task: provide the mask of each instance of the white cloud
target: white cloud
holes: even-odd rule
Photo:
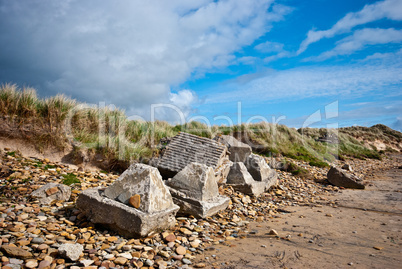
[[[185,91],[171,94],[171,87],[179,85],[192,75],[202,75],[203,72],[225,67],[234,60],[233,53],[250,44],[270,30],[272,22],[280,20],[290,11],[284,6],[272,5],[273,0],[246,1],[238,0],[198,0],[194,1],[178,0],[170,1],[158,0],[142,1],[138,0],[117,2],[88,0],[55,1],[51,0],[35,1],[10,1],[0,0],[0,41],[2,45],[0,52],[1,82],[10,81],[39,87],[43,95],[52,95],[57,92],[62,92],[73,97],[90,102],[106,101],[127,109],[128,113],[149,117],[148,107],[153,103],[165,103],[176,104],[183,97],[186,101],[184,107],[196,99],[195,93]]]
[[[400,132],[402,132],[402,117],[397,117],[393,123],[391,127],[392,128]]]
[[[226,86],[227,91],[219,93],[212,94],[208,96],[207,103],[218,103],[243,101],[260,104],[277,100],[297,100],[303,98],[308,98],[326,96],[339,96],[343,98],[349,98],[365,96],[369,93],[375,94],[400,96],[400,86],[402,82],[402,55],[395,53],[393,60],[380,63],[368,61],[345,66],[312,66],[296,68],[280,71],[270,71],[257,77],[253,77],[248,81],[242,78],[245,82],[232,81],[232,83]]]
[[[357,51],[364,49],[368,45],[373,45],[393,43],[402,43],[402,30],[396,30],[392,28],[387,29],[371,28],[364,28],[366,29],[356,30],[353,35],[347,37],[338,41],[336,47],[333,49],[315,57],[306,58],[309,60],[324,60],[335,56],[342,55],[349,55]]]
[[[303,52],[307,49],[309,45],[318,41],[324,38],[330,38],[340,34],[348,32],[355,27],[361,25],[371,22],[379,20],[384,18],[398,21],[402,20],[402,1],[398,0],[386,0],[367,5],[361,10],[357,12],[351,12],[346,15],[341,19],[331,28],[327,30],[311,30],[307,33],[307,37],[301,44],[299,49],[297,53],[299,54]]]
[[[253,48],[264,53],[272,53],[279,52],[283,51],[284,44],[277,42],[272,42],[269,41],[258,44]]]

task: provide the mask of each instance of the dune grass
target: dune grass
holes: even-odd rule
[[[208,126],[199,122],[190,122],[183,125],[174,126],[162,121],[148,122],[135,121],[127,119],[124,111],[107,107],[100,108],[86,105],[61,95],[43,99],[37,97],[36,91],[31,88],[20,89],[14,84],[5,84],[0,87],[0,114],[5,121],[20,128],[29,129],[31,139],[37,146],[42,147],[50,145],[61,147],[74,143],[79,147],[89,149],[103,155],[110,159],[128,161],[145,161],[158,153],[157,145],[161,138],[174,136],[180,132],[186,132],[204,137],[212,138],[220,134],[230,134],[252,146],[254,151],[264,156],[283,156],[308,162],[312,165],[323,167],[335,159],[350,156],[360,158],[381,158],[381,154],[372,148],[365,147],[363,143],[358,141],[355,137],[361,137],[367,140],[379,139],[390,140],[402,140],[402,134],[382,125],[377,125],[369,128],[365,127],[351,127],[334,130],[307,128],[297,130],[283,125],[276,125],[264,122],[231,126]],[[316,141],[321,137],[329,134],[339,137],[339,144],[334,144]]]

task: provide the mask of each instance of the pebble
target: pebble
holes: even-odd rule
[[[198,219],[191,217],[176,217],[177,223],[172,230],[153,234],[146,238],[136,239],[125,238],[109,231],[95,228],[75,207],[74,202],[82,190],[93,187],[106,187],[117,179],[119,175],[74,170],[65,165],[46,162],[56,167],[46,170],[40,165],[45,160],[29,159],[16,155],[16,158],[9,158],[0,151],[0,165],[6,164],[13,171],[15,178],[2,181],[1,190],[7,202],[0,204],[0,228],[3,234],[0,238],[0,247],[14,247],[17,253],[10,255],[6,252],[1,261],[6,263],[25,260],[24,268],[37,268],[40,262],[44,265],[50,262],[53,268],[79,268],[77,264],[88,269],[97,267],[101,269],[123,267],[153,267],[166,268],[177,267],[188,268],[190,264],[195,268],[203,268],[207,266],[204,262],[192,264],[193,255],[217,249],[218,244],[231,244],[231,240],[245,237],[250,222],[267,221],[288,212],[280,211],[282,206],[307,205],[320,206],[331,203],[330,199],[325,199],[320,196],[338,192],[340,188],[318,184],[313,181],[295,177],[288,172],[278,171],[279,181],[277,186],[257,198],[248,196],[235,191],[230,187],[220,188],[221,193],[232,198],[228,209],[207,219]],[[65,174],[73,174],[81,180],[81,185],[73,185],[70,202],[59,202],[46,206],[41,206],[35,201],[29,201],[27,198],[31,192],[48,183],[61,183]],[[70,258],[63,259],[56,255],[53,262],[54,251],[68,243],[77,247],[76,263],[71,263]],[[294,161],[299,166],[306,169],[318,179],[325,179],[328,169],[313,167],[302,161]],[[366,168],[365,162],[357,160],[353,165],[355,174],[363,174]],[[140,206],[142,197],[137,197],[134,206]],[[278,236],[278,232],[271,228],[268,234]],[[369,160],[372,168],[381,163]],[[395,165],[388,160],[388,166]],[[23,181],[24,176],[30,181]],[[258,230],[249,232],[257,234]],[[381,250],[379,245],[374,249]],[[315,243],[311,238],[310,243]]]
[[[176,253],[180,255],[182,255],[186,254],[186,248],[185,248],[182,246],[178,246],[176,249]]]

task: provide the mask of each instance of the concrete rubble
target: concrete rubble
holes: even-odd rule
[[[363,184],[361,179],[348,173],[344,170],[340,169],[336,167],[331,167],[331,168],[328,173],[327,176],[328,181],[332,184],[339,187],[358,189],[364,189],[365,185]]]
[[[221,166],[226,160],[227,150],[226,146],[214,140],[182,132],[181,132],[172,139],[167,146],[161,158],[158,160],[156,165],[164,179],[171,178],[175,176],[179,172],[185,168],[189,164],[195,162],[206,165],[215,169]]]
[[[71,193],[71,188],[63,184],[49,183],[36,190],[31,193],[31,197],[32,199],[36,199],[38,200],[40,204],[47,204],[47,205],[51,204],[55,202],[62,202],[67,201],[70,199]]]
[[[271,169],[263,157],[259,156],[255,154],[252,154],[247,157],[245,164],[249,172],[256,181],[273,181],[270,183],[274,184],[276,183],[277,177],[275,170]]]
[[[267,186],[267,181],[255,181],[249,172],[244,164],[240,162],[237,162],[232,165],[231,169],[227,178],[227,184],[233,187],[237,191],[250,195],[258,196],[266,190]]]
[[[219,135],[213,139],[227,146],[230,153],[229,158],[230,161],[235,162],[245,162],[247,158],[252,152],[252,148],[248,145],[239,141],[235,138],[233,136],[225,135]]]
[[[127,236],[146,236],[152,231],[171,228],[175,225],[175,215],[180,208],[173,203],[172,197],[168,189],[164,184],[161,176],[156,168],[143,164],[133,164],[110,186],[106,189],[96,188],[84,190],[79,196],[77,200],[77,205],[92,223],[102,225],[118,232],[119,234]]]
[[[274,169],[271,169],[263,157],[253,154],[251,154],[246,158],[245,163],[240,162],[236,162],[231,166],[230,171],[228,175],[226,184],[230,185],[236,190],[242,192],[246,194],[257,196],[266,191],[272,186],[277,184],[277,174]]]
[[[180,209],[179,213],[192,215],[196,217],[203,218],[213,215],[219,211],[226,209],[229,204],[229,198],[225,196],[220,195],[218,189],[218,185],[216,181],[213,169],[204,164],[196,163],[192,163],[188,165],[171,179],[166,182],[173,197],[175,204],[179,205]]]

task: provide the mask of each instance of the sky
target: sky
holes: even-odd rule
[[[164,120],[175,123],[197,120],[209,124],[226,125],[266,121],[296,127],[318,127],[371,126],[380,122],[402,132],[402,0],[371,1],[367,0],[308,0],[191,0],[121,0],[117,1],[81,0],[54,1],[50,0],[0,0],[0,83],[14,83],[21,87],[34,87],[41,98],[61,94],[91,104],[104,104],[124,109],[131,119]]]

